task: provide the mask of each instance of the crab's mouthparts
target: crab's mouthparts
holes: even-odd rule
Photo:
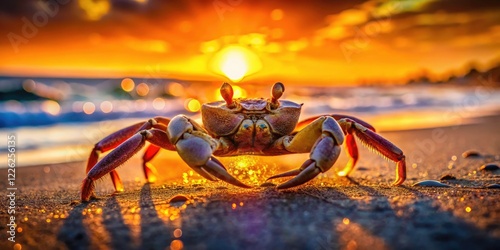
[[[244,111],[240,111],[244,114],[264,114],[269,113],[268,111],[264,110],[242,110]]]

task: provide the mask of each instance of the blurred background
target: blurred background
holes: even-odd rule
[[[19,157],[19,166],[85,160],[91,147],[106,135],[129,124],[159,115],[171,117],[177,114],[186,114],[198,119],[202,103],[220,100],[219,88],[224,80],[233,84],[236,97],[268,97],[272,84],[279,80],[287,86],[284,98],[304,104],[302,118],[318,114],[341,113],[355,115],[370,122],[382,131],[416,129],[480,122],[480,117],[497,114],[500,109],[500,1],[432,0],[396,1],[359,0],[353,1],[260,1],[238,0],[188,1],[134,0],[21,0],[0,2],[0,138],[15,132],[23,157]],[[7,144],[5,139],[0,144],[0,152],[6,152]],[[6,167],[6,160],[0,162],[0,167]]]

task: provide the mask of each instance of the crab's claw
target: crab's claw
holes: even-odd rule
[[[310,143],[310,138],[316,136],[314,135],[319,134],[319,138],[314,143],[310,152],[310,159],[306,160],[299,169],[292,170],[287,172],[272,176],[268,180],[276,178],[294,176],[293,178],[277,186],[278,189],[284,189],[294,187],[305,183],[316,177],[320,173],[328,171],[333,165],[340,154],[340,147],[344,140],[344,135],[338,123],[329,117],[321,117],[314,122],[306,129],[297,134],[290,143],[284,145],[285,147],[299,153],[304,144]]]
[[[285,189],[297,186],[305,183],[314,178],[322,171],[316,166],[315,162],[309,159],[298,169],[289,171],[287,172],[270,177],[268,180],[276,178],[292,176],[296,176],[288,181],[277,186],[278,189]]]
[[[196,172],[207,179],[214,181],[218,179],[239,187],[250,188],[250,187],[229,174],[221,162],[216,159],[212,154],[217,145],[213,139],[202,131],[197,130],[197,125],[193,126],[192,121],[185,117],[181,116],[178,116],[173,118],[168,131],[171,138],[178,138],[175,144],[179,156]],[[184,126],[187,129],[179,129]],[[175,133],[183,133],[180,135]]]

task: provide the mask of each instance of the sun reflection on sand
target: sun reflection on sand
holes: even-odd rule
[[[273,175],[277,173],[278,169],[277,164],[272,161],[269,161],[269,159],[263,159],[262,157],[252,156],[237,156],[230,159],[223,161],[228,167],[228,172],[240,180],[250,185],[259,185],[265,182],[268,177]]]

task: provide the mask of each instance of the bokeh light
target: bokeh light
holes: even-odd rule
[[[186,110],[190,111],[191,112],[198,112],[200,110],[201,106],[200,102],[196,99],[192,98],[190,98],[185,101],[185,106]]]
[[[100,20],[100,19],[110,11],[111,5],[110,1],[108,0],[78,0],[78,4],[81,9],[86,13],[88,19],[94,21]]]
[[[154,109],[159,110],[161,110],[165,108],[166,104],[164,99],[159,97],[154,99],[152,104]]]
[[[113,104],[109,101],[105,101],[100,104],[100,108],[103,113],[108,113],[112,112],[113,108]]]
[[[149,91],[149,87],[148,84],[144,83],[140,83],[138,86],[137,84],[136,91],[139,96],[144,96],[148,95]]]
[[[181,96],[183,95],[185,90],[184,89],[183,85],[179,83],[175,82],[171,82],[171,83],[165,86],[165,91],[173,96],[177,96],[175,97]]]
[[[350,219],[348,218],[343,218],[342,222],[344,223],[342,224],[349,225],[350,223]]]
[[[51,100],[47,100],[42,103],[41,108],[43,111],[54,116],[59,114],[61,110],[61,108],[59,104],[55,101]]]
[[[92,114],[94,113],[96,108],[94,103],[90,102],[85,102],[83,105],[83,112],[88,115]]]
[[[134,89],[135,85],[134,81],[132,79],[128,78],[124,78],[121,82],[121,87],[124,91],[129,92],[130,92]]]

